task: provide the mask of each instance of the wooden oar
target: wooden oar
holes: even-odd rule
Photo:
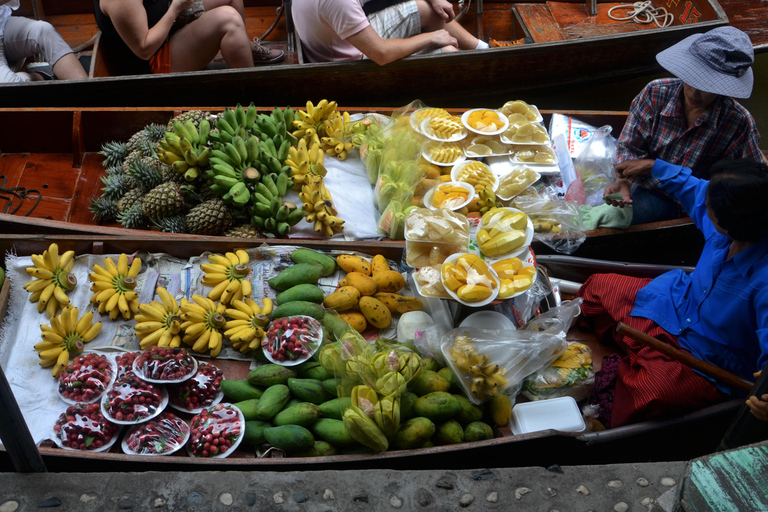
[[[731,386],[750,393],[754,386],[754,382],[752,382],[695,357],[629,326],[620,322],[616,328],[616,332],[629,337],[637,341],[653,348],[678,361],[690,367]]]

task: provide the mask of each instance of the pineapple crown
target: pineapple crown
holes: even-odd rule
[[[102,222],[108,222],[116,219],[118,212],[116,202],[112,199],[104,197],[93,197],[90,202],[89,209],[93,215],[95,220]]]
[[[100,178],[105,187],[101,189],[103,198],[112,200],[116,200],[124,196],[130,187],[124,174],[120,173],[121,174],[108,174]]]
[[[117,215],[117,221],[127,229],[140,229],[144,227],[146,223],[146,218],[143,214],[142,209],[142,205],[139,200],[130,207]]]
[[[110,141],[103,144],[99,153],[105,157],[101,164],[106,168],[112,167],[117,165],[121,165],[123,161],[129,153],[128,147],[126,143],[115,141]]]

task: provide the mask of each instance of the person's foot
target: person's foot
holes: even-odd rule
[[[34,62],[26,65],[26,72],[30,74],[36,74],[40,76],[44,80],[53,80],[55,77],[52,68],[49,63],[45,62]]]
[[[284,50],[266,48],[268,47],[262,45],[258,39],[254,39],[251,43],[252,47],[253,60],[255,65],[264,64],[269,64],[277,62],[283,59],[285,54]]]

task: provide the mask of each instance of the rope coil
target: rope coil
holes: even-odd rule
[[[656,9],[650,0],[644,1],[635,2],[632,4],[623,4],[612,7],[608,11],[608,17],[616,21],[632,21],[639,24],[647,24],[654,23],[661,28],[674,24],[674,15],[662,7]],[[615,9],[626,9],[625,17],[612,14]]]
[[[42,197],[40,191],[35,189],[27,189],[24,187],[19,187],[5,188],[7,179],[5,175],[0,175],[0,193],[5,194],[10,194],[11,198],[0,194],[0,200],[7,201],[7,203],[0,213],[14,214],[20,209],[23,204],[23,199],[31,193],[36,193],[37,197],[28,212],[23,215],[28,217],[38,205]],[[14,196],[21,202],[12,209],[11,208]]]

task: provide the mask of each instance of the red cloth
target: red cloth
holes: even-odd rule
[[[153,74],[166,74],[171,72],[171,43],[170,39],[167,39],[157,52],[150,58],[150,67]]]
[[[686,352],[677,344],[677,337],[667,332],[652,320],[630,316],[637,292],[652,280],[612,274],[596,274],[587,279],[578,294],[584,301],[581,307],[583,317],[595,330],[600,341],[612,339],[626,352],[619,364],[611,424],[612,428],[642,420],[665,416],[680,415],[722,401],[725,397],[712,382],[696,373],[689,367],[631,338],[620,335],[615,332],[616,325],[621,322]]]

